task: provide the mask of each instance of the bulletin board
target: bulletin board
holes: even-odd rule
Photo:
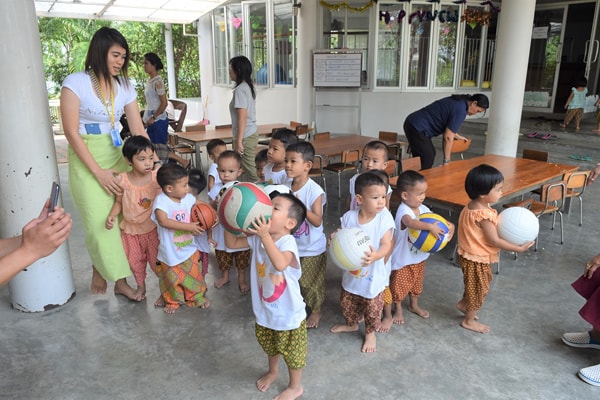
[[[313,51],[313,86],[317,88],[322,87],[361,87],[362,67],[362,52],[357,52],[335,51],[328,50],[324,51]]]

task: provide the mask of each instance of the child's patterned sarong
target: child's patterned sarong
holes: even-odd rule
[[[321,307],[325,299],[326,290],[325,281],[325,272],[327,260],[326,252],[325,252],[317,256],[300,257],[300,261],[302,274],[299,280],[300,289],[305,302],[313,312],[320,312]]]
[[[298,328],[290,330],[280,331],[274,330],[255,324],[255,334],[258,342],[268,356],[271,357],[281,354],[289,369],[301,369],[306,366],[307,346],[307,334],[306,321],[304,320]]]
[[[425,260],[419,263],[405,266],[401,269],[392,271],[390,281],[390,287],[394,302],[401,302],[409,293],[415,296],[420,296],[423,290],[423,284],[425,268]]]
[[[475,311],[481,309],[484,303],[485,297],[487,296],[493,278],[492,273],[491,264],[472,261],[464,258],[460,255],[458,255],[458,261],[461,266],[463,272],[464,290],[463,297],[466,311]]]
[[[174,266],[169,266],[161,261],[157,267],[157,274],[159,277],[159,286],[166,308],[170,308],[177,309],[181,303],[191,307],[202,307],[206,302],[205,293],[207,288],[199,266],[199,253],[197,250],[189,259],[178,265]]]
[[[361,317],[364,317],[365,325],[365,333],[370,333],[374,332],[381,322],[381,318],[384,304],[383,297],[383,291],[373,298],[369,299],[363,297],[349,292],[342,288],[340,298],[342,313],[345,319],[347,325],[357,325]]]

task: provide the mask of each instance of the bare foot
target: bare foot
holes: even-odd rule
[[[298,398],[302,396],[303,392],[303,388],[302,387],[296,388],[291,388],[289,387],[281,393],[272,399],[275,400],[293,400]]]
[[[121,295],[132,301],[136,301],[139,302],[144,298],[135,290],[128,285],[125,279],[120,279],[115,282],[114,293],[117,295]]]
[[[257,380],[256,385],[259,391],[264,392],[266,392],[277,377],[277,373],[275,373],[267,372],[267,373]]]
[[[107,283],[105,279],[101,276],[94,266],[92,266],[93,271],[91,283],[91,287],[90,287],[92,294],[105,294],[107,289]]]
[[[207,299],[205,299],[205,301],[202,305],[198,306],[202,309],[206,309],[209,308],[211,304],[209,300]]]
[[[165,302],[162,296],[163,295],[159,296],[157,300],[154,302],[154,306],[157,307],[165,307]]]
[[[306,321],[307,328],[317,328],[321,317],[321,312],[314,312],[314,310],[308,318],[307,319],[307,323]]]
[[[166,306],[163,311],[168,314],[174,314],[177,310],[180,307],[170,306]]]
[[[600,129],[595,129],[593,130],[591,131],[593,132],[600,133]]]
[[[146,290],[145,285],[140,285],[135,292],[136,293],[136,297],[140,297],[141,300],[145,299]]]
[[[216,281],[215,280],[214,287],[216,288],[220,288],[229,283],[230,282],[228,278],[222,278]]]
[[[335,333],[350,332],[354,332],[358,330],[358,324],[351,325],[343,324],[335,324],[330,330],[330,332]]]
[[[490,332],[490,327],[484,324],[478,322],[474,320],[469,320],[465,318],[461,323],[461,326],[466,329],[485,334],[486,333]]]
[[[558,124],[561,126],[559,127],[566,128],[566,125],[562,123]]]
[[[365,335],[365,339],[363,343],[363,345],[361,349],[361,352],[366,353],[371,353],[376,352],[376,338],[375,333],[369,333]]]
[[[250,289],[249,285],[245,282],[239,282],[238,285],[239,290],[242,294],[246,294],[248,293]]]
[[[460,302],[456,304],[456,308],[461,312],[464,314],[467,312],[465,307],[461,300]],[[477,320],[480,318],[477,316],[475,316],[474,319]]]
[[[391,317],[384,317],[379,325],[376,329],[377,332],[384,333],[388,333],[393,323],[393,318]]]
[[[402,308],[398,306],[393,314],[393,323],[399,325],[404,324]]]
[[[414,307],[409,305],[407,309],[411,312],[425,319],[428,319],[430,315],[428,311],[422,309],[418,306],[414,306]]]

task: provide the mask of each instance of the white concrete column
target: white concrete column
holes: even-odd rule
[[[170,23],[165,23],[165,35],[166,57],[167,72],[168,86],[169,98],[177,98],[177,83],[175,75],[175,70],[174,53],[173,46],[172,27]]]
[[[315,120],[314,109],[313,105],[314,101],[312,81],[312,50],[317,48],[317,33],[316,22],[318,1],[304,1],[299,11],[298,19],[297,50],[297,75],[298,79],[297,86],[297,120],[306,122]]]
[[[489,115],[488,132],[485,148],[485,153],[512,156],[516,156],[519,134],[519,129],[521,120],[525,85],[536,0],[503,0],[501,5],[500,20],[497,38],[497,46],[492,84],[493,88],[493,97]]]
[[[33,0],[5,0],[0,18],[0,37],[7,38],[0,47],[0,85],[2,92],[0,99],[0,196],[0,237],[5,238],[19,235],[23,226],[38,215],[50,193],[52,180],[59,182],[56,156],[53,138],[37,22]],[[11,280],[9,285],[13,308],[28,312],[42,311],[66,303],[75,293],[68,247],[66,242],[53,254],[36,262]]]
[[[212,37],[212,20],[210,14],[206,14],[199,19],[197,25],[199,53],[199,65],[201,66],[200,83],[203,108],[203,118],[211,120],[211,109],[215,106],[213,100],[212,92],[214,71]]]

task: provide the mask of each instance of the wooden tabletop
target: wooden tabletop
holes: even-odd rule
[[[578,170],[577,166],[562,164],[549,163],[541,161],[489,154],[465,160],[453,161],[449,164],[425,170],[419,171],[426,178],[428,186],[426,204],[431,206],[453,211],[460,211],[470,200],[464,189],[464,184],[467,173],[473,168],[481,164],[492,165],[502,172],[504,178],[503,189],[503,199],[513,198],[539,188],[544,184],[558,179],[566,173]]]
[[[343,151],[353,149],[358,149],[361,153],[364,146],[371,141],[380,139],[368,136],[352,135],[344,135],[342,136],[331,137],[330,139],[326,140],[311,141],[315,149],[315,154],[328,157],[332,157],[341,155]],[[388,145],[397,144],[394,142],[382,141]]]
[[[215,129],[203,131],[183,132],[176,132],[177,136],[182,140],[191,144],[208,142],[213,139],[230,140],[233,138],[232,128],[224,128],[222,129]],[[274,129],[286,128],[289,125],[278,123],[271,124],[264,124],[258,125],[258,134],[264,136],[270,135]]]

